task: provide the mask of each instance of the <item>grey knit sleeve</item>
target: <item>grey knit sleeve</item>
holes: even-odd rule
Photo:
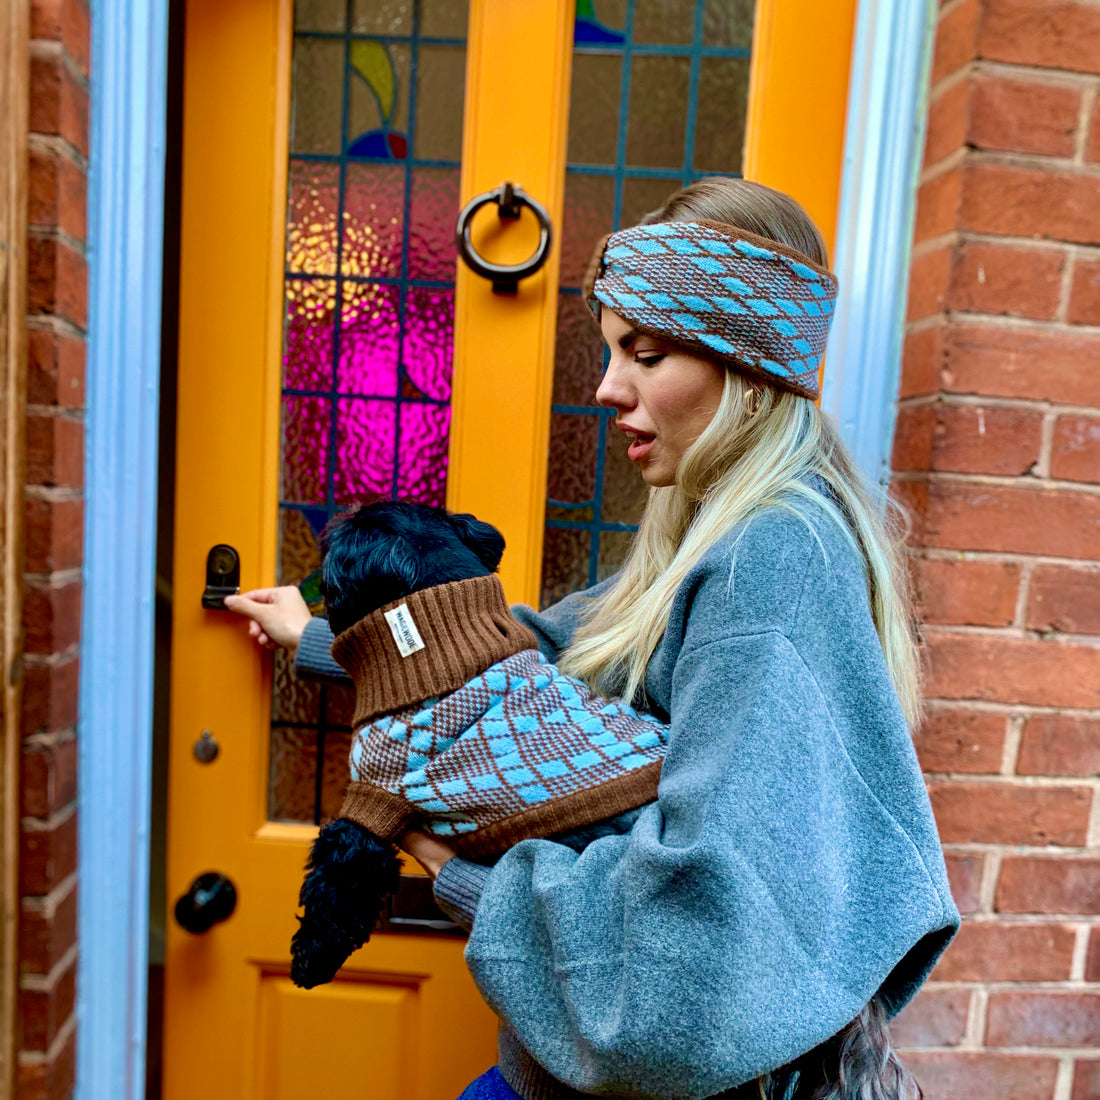
[[[593,598],[597,598],[607,592],[616,578],[612,577],[584,591],[572,594],[540,612],[523,604],[513,605],[512,610],[518,620],[534,632],[537,638],[540,651],[551,661],[557,661],[562,651],[569,646],[582,616]]]
[[[295,672],[303,678],[318,680],[350,686],[351,681],[344,670],[332,657],[330,651],[333,640],[333,635],[326,619],[321,616],[315,616],[306,626],[299,644],[294,664]]]
[[[434,894],[437,904],[449,917],[466,930],[470,930],[473,924],[481,894],[491,868],[453,856],[444,864],[434,882]]]

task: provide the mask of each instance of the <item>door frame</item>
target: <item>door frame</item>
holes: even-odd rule
[[[156,454],[168,0],[119,0],[92,6],[92,35],[97,77],[94,88],[89,212],[90,312],[86,519],[79,731],[81,832],[79,879],[97,886],[80,894],[80,942],[78,1100],[139,1100],[143,1094],[147,947],[154,555],[156,538]],[[835,251],[843,282],[839,311],[843,338],[831,341],[825,407],[835,413],[875,375],[882,382],[859,431],[877,439],[880,456],[893,425],[891,382],[897,375],[917,165],[926,99],[923,85],[931,40],[928,0],[860,0],[852,57],[840,212]],[[119,561],[132,562],[126,586],[117,581]],[[119,915],[125,913],[125,936],[118,935]],[[857,340],[856,321],[869,335]],[[880,247],[887,232],[892,246]]]

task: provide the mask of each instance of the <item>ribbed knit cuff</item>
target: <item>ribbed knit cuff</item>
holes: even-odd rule
[[[314,616],[305,628],[296,653],[294,667],[296,674],[307,679],[316,679],[348,686],[352,681],[341,665],[332,658],[330,651],[333,640],[333,636],[326,618],[322,616]]]
[[[456,923],[468,931],[472,928],[481,894],[491,871],[489,867],[455,857],[444,863],[434,882],[434,896],[439,907]]]

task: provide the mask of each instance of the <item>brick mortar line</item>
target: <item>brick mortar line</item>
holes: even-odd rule
[[[83,501],[84,497],[84,490],[71,488],[46,486],[33,484],[24,484],[24,491],[26,498],[54,503],[59,503],[76,500]]]
[[[23,652],[22,656],[25,667],[30,668],[50,668],[65,664],[71,663],[79,658],[79,640],[59,651],[44,654]]]
[[[64,406],[49,404],[28,404],[25,408],[26,415],[50,419],[66,420],[83,424],[86,418],[86,410],[82,407]]]
[[[990,701],[974,700],[962,704],[968,710],[979,711],[1008,717],[1017,712],[1026,717],[1040,717],[1054,715],[1062,715],[1100,721],[1100,708],[1076,708],[1029,704],[1013,704]],[[961,705],[958,701],[934,698],[925,700],[925,706],[934,709],[956,709]]]
[[[1094,796],[1090,809],[1089,819],[1086,828],[1086,842],[1089,847],[1100,847],[1100,798]]]
[[[939,787],[968,786],[978,785],[989,788],[1057,790],[1062,789],[1074,790],[1083,789],[1095,793],[1100,791],[1100,777],[1077,777],[1034,775],[1017,775],[1012,773],[988,772],[965,773],[923,771],[923,776],[927,785],[935,785]],[[1087,842],[1085,847],[1095,847]]]
[[[22,832],[29,833],[44,833],[52,831],[67,823],[70,819],[76,815],[78,805],[76,799],[47,818],[42,819],[26,816],[20,817],[20,827]]]
[[[1089,122],[1097,94],[1097,82],[1093,81],[1090,87],[1086,88],[1081,98],[1078,120],[1075,148],[1073,159],[1076,164],[1083,166],[1087,165],[1086,154],[1090,131]]]
[[[1100,857],[1100,849],[1076,846],[1059,846],[1055,851],[1048,845],[1000,844],[978,841],[944,842],[944,851],[956,854],[978,854],[1000,857],[1006,855],[1034,857],[1049,857],[1052,861],[1075,862],[1094,861]],[[1049,919],[1058,918],[1075,920],[1088,915],[1070,912],[1061,913],[1043,914]]]
[[[926,622],[922,626],[925,635],[940,636],[951,634],[1025,641],[1039,641],[1069,645],[1080,645],[1100,648],[1100,635],[1037,630],[1033,628],[998,627],[970,624],[934,623]]]
[[[70,726],[58,731],[42,732],[33,733],[22,738],[20,746],[24,749],[38,747],[52,748],[76,740],[76,727]]]
[[[1018,552],[973,550],[958,550],[943,548],[928,547],[926,548],[911,548],[909,552],[914,557],[935,560],[967,561],[1026,565],[1030,563],[1061,567],[1072,567],[1075,571],[1094,572],[1100,570],[1100,559],[1079,559],[1036,554],[1032,555]]]
[[[1069,415],[1090,418],[1100,418],[1100,406],[1063,404],[1044,399],[1034,399],[939,391],[933,393],[916,395],[896,400],[897,410],[929,406],[962,407],[1013,410],[1025,412],[1050,413],[1057,417]]]
[[[61,40],[42,38],[32,38],[29,42],[29,54],[32,59],[54,60],[59,62],[82,89],[87,94],[90,89],[90,82],[88,77],[83,73]]]
[[[57,909],[78,886],[78,871],[73,871],[48,893],[44,895],[26,895],[20,897],[20,906],[21,912],[36,912],[44,915],[51,919],[55,916]]]
[[[1078,982],[1051,979],[1039,982],[1022,981],[1014,982],[1006,980],[969,982],[957,980],[930,982],[937,989],[970,989],[975,991],[982,989],[989,993],[1005,993],[1092,994],[1100,996],[1100,983]],[[1075,1048],[1056,1048],[1060,1049],[1077,1049]]]
[[[1060,279],[1059,298],[1053,320],[1060,324],[1071,324],[1068,320],[1068,312],[1077,257],[1074,248],[1068,248],[1066,259],[1063,265]]]
[[[907,322],[904,329],[904,335],[917,334],[926,330],[946,323],[946,316],[943,312],[926,316],[910,322]]]
[[[972,152],[971,147],[964,144],[932,164],[922,168],[918,177],[917,185],[918,189],[925,184],[933,181],[965,163]]]
[[[1034,569],[1034,563],[1030,562],[1021,566],[1017,595],[1017,601],[1014,611],[1013,625],[1021,630],[1027,629],[1026,617],[1027,607],[1030,597],[1031,580]]]
[[[1002,748],[1001,769],[1001,776],[1016,778],[1016,769],[1025,721],[1022,715],[1010,715],[1006,723],[1006,730],[1004,743]]]
[[[986,990],[976,987],[972,992],[968,1008],[966,1028],[960,1045],[965,1049],[980,1049],[986,1028],[988,1004],[988,994]]]
[[[1087,952],[1092,925],[1084,924],[1077,924],[1075,928],[1075,936],[1074,949],[1071,957],[1069,981],[1084,983],[1087,958]]]
[[[1100,335],[1100,325],[1090,325],[1040,320],[1015,316],[966,311],[956,311],[952,310],[932,316],[943,316],[947,324],[954,323],[972,324],[982,327],[994,327],[1003,329],[1030,330],[1039,335],[1052,332],[1082,335]]]
[[[19,981],[19,989],[33,992],[48,993],[53,991],[59,980],[69,968],[75,964],[79,954],[79,945],[75,942],[50,970],[47,974],[21,974]]]
[[[1001,854],[997,852],[992,852],[983,861],[982,873],[978,891],[978,902],[979,910],[983,912],[992,912],[995,900],[996,887],[1000,876],[1001,862]]]
[[[65,1045],[77,1027],[77,1017],[75,1009],[60,1027],[54,1040],[46,1051],[33,1051],[19,1050],[18,1055],[18,1065],[25,1066],[48,1065],[56,1061]]]
[[[1040,154],[995,150],[985,150],[967,146],[969,155],[966,159],[968,163],[1015,168],[1022,168],[1050,174],[1067,174],[1080,178],[1100,178],[1100,164],[1086,163],[1079,163],[1072,157],[1059,157]]]
[[[64,245],[82,258],[86,260],[86,243],[79,240],[57,226],[50,224],[45,225],[29,224],[27,232],[29,238],[41,241],[54,241]]]
[[[1028,77],[1034,77],[1036,82],[1061,85],[1067,87],[1096,87],[1100,82],[1100,74],[1046,68],[1041,66],[1001,61],[994,59],[976,58],[974,71],[1016,80],[1023,73],[1025,81]]]
[[[88,159],[82,152],[67,139],[60,135],[35,132],[29,132],[27,138],[29,150],[42,153],[49,153],[57,157],[68,161],[86,174],[89,166]]]
[[[1051,410],[1044,411],[1041,427],[1041,434],[1039,455],[1034,467],[1036,477],[1045,480],[1052,480],[1050,470],[1053,448],[1054,431],[1057,418],[1057,414]]]
[[[937,19],[937,31],[939,24],[943,22],[953,11],[963,6],[969,0],[947,0],[941,5]]]
[[[1049,926],[1063,928],[1083,929],[1087,938],[1089,931],[1095,927],[1100,927],[1100,916],[1092,918],[1091,923],[1087,916],[1080,915],[1069,918],[1050,918],[1040,914],[1018,914],[1004,915],[993,912],[980,912],[963,916],[964,923],[1006,927],[1024,927]],[[959,985],[972,984],[958,980],[952,981],[933,979],[931,984],[938,986],[952,984]],[[1068,981],[1074,979],[1059,979],[1059,981]],[[1096,985],[1098,983],[1084,983]]]
[[[905,484],[926,482],[936,484],[966,485],[1022,489],[1026,491],[1050,491],[1073,492],[1091,496],[1100,496],[1100,484],[1025,475],[1003,475],[949,471],[923,470],[905,471],[897,470],[893,472],[893,481]]]
[[[69,319],[55,314],[38,313],[26,315],[25,322],[28,328],[38,331],[47,331],[57,335],[65,335],[85,343],[87,339],[87,331],[76,325]]]
[[[1067,1055],[1061,1058],[1058,1065],[1055,1087],[1052,1100],[1072,1100],[1072,1093],[1075,1061],[1075,1057]]]
[[[975,72],[975,61],[972,60],[964,63],[958,68],[942,77],[934,84],[929,87],[928,96],[930,106],[943,96],[968,79]]]
[[[23,577],[25,584],[40,587],[60,588],[82,580],[82,570],[79,566],[65,569],[48,572],[24,572]]]
[[[971,243],[1036,252],[1066,252],[1080,255],[1087,260],[1100,256],[1100,245],[1068,241],[976,232],[962,229],[954,229],[914,244],[911,250],[911,258],[915,259],[945,247],[961,247]],[[909,323],[910,328],[926,319],[922,318]]]

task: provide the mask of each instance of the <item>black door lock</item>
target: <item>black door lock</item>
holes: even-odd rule
[[[239,594],[240,588],[240,564],[238,552],[229,544],[217,544],[208,553],[206,568],[206,584],[202,597],[202,606],[207,609],[226,610],[224,600],[226,596]]]
[[[207,931],[215,924],[225,920],[234,912],[237,899],[236,889],[230,879],[217,872],[208,872],[196,877],[186,894],[177,900],[174,910],[175,919],[185,929],[194,934],[201,934]]]

